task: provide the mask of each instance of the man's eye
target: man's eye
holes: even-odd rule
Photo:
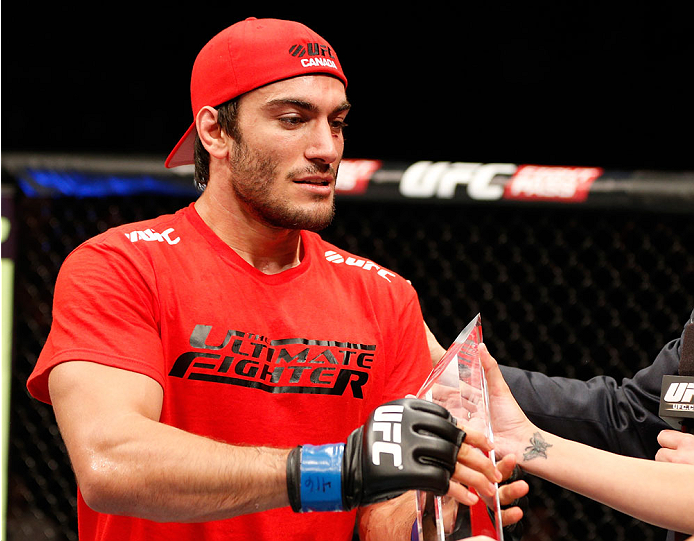
[[[288,117],[281,117],[279,121],[289,126],[294,126],[299,125],[305,121],[300,117],[296,116],[292,116]]]
[[[339,132],[341,132],[349,125],[345,122],[340,120],[336,120],[331,122],[331,125],[334,131]]]

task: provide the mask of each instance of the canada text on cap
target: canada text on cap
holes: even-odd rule
[[[274,82],[303,75],[324,74],[335,76],[347,86],[347,80],[334,50],[326,40],[300,22],[275,19],[258,19],[251,17],[230,26],[213,37],[200,51],[194,63],[191,78],[191,100],[193,115],[193,122],[165,161],[166,168],[170,168],[194,163],[194,145],[196,133],[195,117],[204,106],[216,107],[247,92]]]

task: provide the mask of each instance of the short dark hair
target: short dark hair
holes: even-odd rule
[[[238,97],[224,103],[216,108],[218,113],[218,125],[229,136],[239,141],[241,136],[238,126]],[[194,183],[197,189],[201,192],[205,190],[209,177],[209,163],[210,157],[208,152],[202,144],[198,135],[196,135],[194,153],[195,168],[194,177]]]

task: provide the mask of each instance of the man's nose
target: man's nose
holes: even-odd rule
[[[343,140],[341,134],[336,134],[329,122],[326,121],[322,122],[318,122],[311,132],[309,144],[306,149],[306,158],[312,161],[317,161],[328,164],[334,163],[341,156],[343,145]]]

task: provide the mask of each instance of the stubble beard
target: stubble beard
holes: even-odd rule
[[[291,182],[291,178],[296,178],[309,174],[330,172],[336,180],[337,170],[330,165],[313,164],[299,171],[291,171],[285,179],[278,179],[277,174],[278,165],[271,155],[254,153],[242,140],[238,139],[229,160],[231,175],[231,186],[236,196],[256,218],[270,226],[285,229],[303,229],[313,231],[319,231],[330,225],[335,213],[334,195],[329,202],[316,196],[315,204],[301,206],[292,204],[289,200],[279,197],[273,190],[275,184],[280,181]]]

